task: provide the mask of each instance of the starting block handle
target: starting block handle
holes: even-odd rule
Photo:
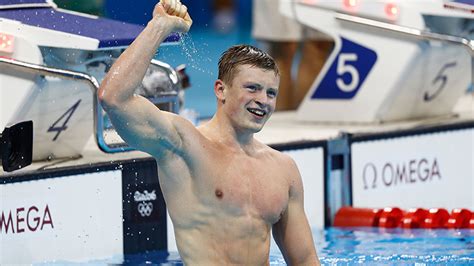
[[[0,56],[0,65],[5,65],[19,70],[41,75],[67,79],[84,82],[88,84],[93,95],[93,119],[95,139],[96,143],[101,150],[107,153],[123,152],[124,151],[131,150],[133,149],[127,146],[114,147],[117,145],[107,145],[107,144],[104,138],[104,132],[103,127],[104,123],[102,115],[102,108],[98,101],[98,97],[99,83],[95,77],[85,73],[43,66]],[[167,73],[174,86],[178,86],[179,81],[178,76],[175,70],[167,64],[157,60],[152,60],[151,64],[164,69]],[[178,112],[178,92],[169,92],[163,95],[164,99],[169,102],[172,102],[174,107],[173,112]]]
[[[465,48],[469,53],[474,58],[474,41],[464,38],[450,35],[434,33],[426,31],[404,26],[396,25],[392,24],[371,19],[364,18],[340,13],[335,14],[335,18],[341,21],[372,27],[416,38],[422,40],[432,40],[446,42],[461,46]]]
[[[458,10],[474,13],[474,1],[472,0],[450,0],[452,1],[447,1],[444,3],[444,7]]]

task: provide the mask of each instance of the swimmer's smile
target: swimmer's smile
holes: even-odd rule
[[[247,108],[248,111],[255,116],[260,119],[264,118],[267,113],[265,110],[258,108],[249,108],[251,107]]]

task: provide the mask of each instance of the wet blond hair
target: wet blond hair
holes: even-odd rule
[[[270,70],[274,72],[277,77],[279,74],[279,70],[274,60],[270,55],[263,51],[253,46],[249,45],[236,45],[231,47],[222,54],[219,60],[218,66],[219,72],[217,78],[230,85],[237,72],[238,66],[245,65],[249,65],[260,68],[266,70]]]

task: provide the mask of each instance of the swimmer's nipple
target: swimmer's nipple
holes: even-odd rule
[[[220,189],[216,189],[215,192],[216,197],[220,199],[224,198],[223,197],[223,193]]]

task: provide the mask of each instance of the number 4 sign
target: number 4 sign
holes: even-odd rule
[[[374,51],[341,37],[342,41],[341,50],[335,59],[324,77],[311,97],[313,99],[350,99],[355,96],[377,60],[377,56]]]
[[[79,100],[71,107],[49,127],[48,132],[56,132],[56,134],[52,140],[56,141],[59,136],[61,132],[67,129],[67,124],[79,105],[81,101],[82,100]],[[57,124],[61,121],[62,121],[62,125],[61,126],[57,126]]]

